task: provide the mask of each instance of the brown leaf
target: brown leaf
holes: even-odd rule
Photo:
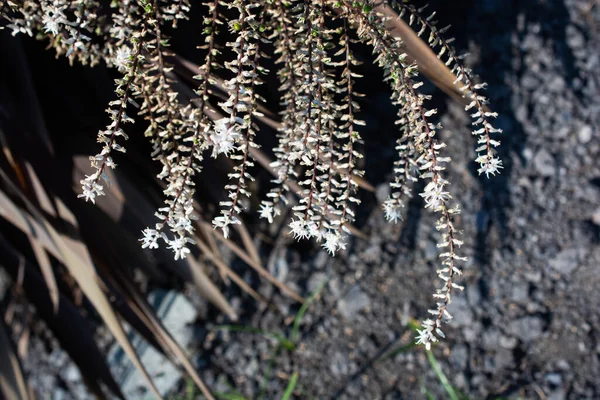
[[[0,394],[8,400],[28,400],[29,396],[23,375],[22,369],[6,328],[3,321],[0,320],[0,354],[3,354],[0,358]]]
[[[44,243],[53,254],[64,264],[83,292],[95,308],[117,341],[134,364],[140,371],[147,381],[151,389],[158,398],[162,398],[136,353],[111,306],[103,292],[98,285],[98,279],[95,269],[85,245],[81,242],[59,234],[35,208],[12,182],[8,180],[4,172],[0,170],[0,175],[5,183],[16,193],[27,206],[33,217],[20,211],[0,190],[0,212],[5,216],[3,204],[17,210],[18,218],[11,218],[17,222],[17,226],[27,234],[45,233],[45,239]],[[34,232],[31,227],[35,223],[41,228],[39,232]],[[28,221],[25,225],[23,220]]]

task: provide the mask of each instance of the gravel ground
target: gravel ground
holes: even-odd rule
[[[471,398],[518,398],[565,399],[600,398],[600,268],[600,133],[600,37],[596,29],[600,18],[600,6],[591,1],[483,1],[447,2],[430,1],[444,25],[451,23],[459,47],[472,53],[467,60],[488,84],[492,107],[499,113],[498,124],[504,131],[500,153],[506,165],[502,176],[487,181],[475,175],[473,140],[468,134],[469,120],[460,107],[450,102],[438,104],[442,115],[443,134],[454,160],[450,173],[454,198],[464,210],[458,222],[465,241],[462,252],[469,257],[464,276],[465,292],[455,297],[452,307],[455,318],[447,331],[447,339],[433,351],[452,384]],[[326,279],[324,290],[303,319],[298,347],[294,352],[280,351],[271,365],[278,342],[259,335],[229,332],[204,336],[202,352],[212,365],[205,373],[213,387],[225,393],[234,387],[248,398],[279,398],[293,372],[299,372],[300,398],[345,399],[380,399],[425,398],[426,391],[441,399],[446,396],[422,349],[414,349],[386,358],[390,351],[413,340],[413,334],[406,325],[408,318],[422,318],[431,302],[437,258],[435,220],[417,197],[411,201],[405,222],[397,227],[386,223],[373,198],[365,194],[360,227],[370,239],[352,241],[348,252],[333,259],[310,246],[293,244],[278,254],[274,272],[307,295]],[[393,135],[380,132],[385,127],[374,106],[365,105],[369,130],[362,136],[378,138],[367,145],[367,178],[378,185],[377,198],[385,198],[387,188],[383,179],[391,164]],[[233,299],[243,316],[241,324],[288,334],[297,307],[263,283],[262,293],[270,296],[280,312],[260,307],[245,299]],[[266,258],[272,249],[264,245]],[[382,114],[394,112],[383,107]]]

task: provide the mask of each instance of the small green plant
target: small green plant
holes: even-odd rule
[[[282,351],[288,351],[292,354],[297,348],[300,337],[300,327],[303,319],[310,306],[320,295],[328,281],[323,280],[300,307],[294,318],[292,327],[287,336],[283,333],[268,331],[246,326],[226,325],[215,326],[215,329],[252,334],[256,334],[277,340],[277,345],[273,351],[269,361],[268,371],[263,378],[263,382],[261,385],[261,391],[256,399],[264,399],[267,384],[271,376],[272,371],[275,361]],[[285,391],[281,399],[289,399],[298,384],[299,375],[295,371],[291,376]]]

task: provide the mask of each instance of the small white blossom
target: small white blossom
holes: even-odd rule
[[[146,248],[155,249],[159,247],[158,242],[157,242],[159,237],[160,237],[159,233],[154,229],[147,228],[142,231],[144,237],[138,240],[143,242],[142,243],[142,248]]]
[[[223,118],[215,122],[215,133],[210,135],[210,139],[213,143],[213,151],[212,156],[215,157],[219,154],[229,155],[229,153],[235,149],[235,144],[241,137],[240,133],[236,129],[235,125],[231,124],[229,118]]]
[[[402,204],[397,200],[390,198],[384,202],[383,207],[385,215],[386,220],[390,222],[397,223],[398,221],[402,221]]]
[[[418,334],[416,344],[422,344],[426,346],[426,350],[430,350],[432,343],[438,342],[438,338],[433,333],[435,327],[435,323],[432,320],[428,319],[422,323],[424,329],[417,329]],[[438,327],[437,330],[441,332]]]
[[[187,248],[185,246],[188,241],[187,239],[183,237],[178,237],[180,238],[176,238],[173,240],[168,242],[169,244],[167,248],[171,249],[174,251],[175,255],[175,257],[174,255],[175,260],[187,258],[186,257],[190,252],[191,251]]]
[[[444,191],[444,184],[439,182],[431,181],[426,186],[423,192],[419,195],[424,198],[426,204],[424,208],[431,208],[436,211],[445,202],[451,198],[449,192]]]
[[[260,216],[261,218],[265,218],[267,219],[269,223],[273,223],[273,219],[274,209],[272,205],[267,203],[263,203],[262,205],[261,203]]]
[[[315,223],[309,220],[307,221],[301,218],[300,219],[292,220],[289,226],[291,230],[290,233],[293,235],[294,239],[307,239],[313,236],[317,229]]]
[[[185,216],[180,216],[182,217],[177,218],[176,222],[172,225],[172,230],[178,232],[186,232],[193,233],[194,229],[191,222],[190,218]]]
[[[231,218],[227,215],[220,215],[222,216],[215,217],[212,222],[213,222],[213,228],[221,228],[223,232],[223,234],[225,238],[229,238],[229,225],[234,224],[241,224],[240,220],[236,218]]]
[[[110,169],[115,169],[116,165],[112,159],[111,157],[107,157],[105,163],[106,166],[112,168]]]
[[[95,197],[104,195],[103,186],[97,183],[96,175],[91,176],[85,176],[87,177],[79,182],[82,184],[82,193],[78,195],[78,198],[85,198],[86,201],[90,201],[95,204]]]
[[[324,242],[322,246],[332,255],[335,255],[335,251],[342,249],[346,249],[346,245],[342,237],[339,232],[328,232],[324,234]]]
[[[65,22],[65,17],[61,10],[56,7],[48,7],[45,12],[42,18],[43,28],[45,33],[50,33],[55,36],[58,34],[61,28],[61,24]]]
[[[120,72],[126,71],[129,66],[131,62],[131,57],[132,55],[131,50],[128,46],[124,45],[119,47],[114,58],[114,63]]]
[[[495,176],[496,173],[500,173],[499,169],[503,169],[502,161],[497,157],[488,157],[486,154],[477,158],[476,161],[480,163],[480,167],[478,170],[479,174],[485,173],[488,178],[490,174]]]

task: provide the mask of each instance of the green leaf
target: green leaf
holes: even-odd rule
[[[291,397],[295,387],[298,381],[299,376],[297,372],[294,372],[289,382],[281,399],[282,400],[289,400]]]
[[[443,372],[439,364],[432,351],[426,351],[427,356],[428,360],[440,382],[451,400],[460,400],[458,395],[446,376]]]
[[[225,330],[233,332],[240,332],[244,333],[257,334],[275,339],[284,347],[288,350],[291,351],[295,350],[296,346],[295,343],[286,338],[282,335],[276,332],[264,331],[256,328],[250,327],[231,325],[220,325],[215,327],[216,330]]]
[[[328,280],[327,279],[322,282],[319,285],[315,290],[309,297],[302,305],[299,310],[294,320],[292,331],[290,338],[292,342],[296,342],[299,335],[299,330],[302,319],[308,309],[310,305],[321,292]]]

